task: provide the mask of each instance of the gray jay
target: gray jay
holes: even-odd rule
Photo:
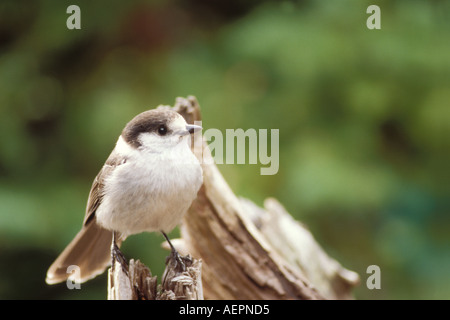
[[[187,124],[182,116],[167,107],[163,107],[143,112],[136,116],[126,125],[118,139],[115,147],[93,182],[89,195],[84,221],[80,231],[50,267],[47,273],[46,282],[52,284],[64,281],[71,275],[67,270],[72,264],[79,267],[81,277],[77,281],[84,282],[103,272],[112,259],[125,260],[119,250],[119,246],[126,237],[137,233],[158,231],[162,233],[172,248],[172,254],[182,263],[179,255],[168,239],[166,234],[176,226],[195,198],[203,180],[200,163],[191,151],[189,141],[190,134],[202,127]]]

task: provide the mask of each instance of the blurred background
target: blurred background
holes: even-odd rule
[[[249,198],[260,205],[269,196],[277,198],[293,216],[307,225],[327,252],[348,268],[361,274],[361,285],[354,291],[357,299],[450,299],[450,1],[367,1],[355,0],[335,1],[185,0],[153,1],[49,1],[1,0],[0,5],[0,299],[106,299],[106,274],[81,286],[81,290],[68,290],[65,284],[49,286],[44,283],[46,269],[80,229],[91,183],[112,149],[124,125],[136,114],[161,104],[173,105],[177,96],[196,95],[202,108],[204,128],[280,129],[280,168],[275,176],[260,176],[260,165],[219,165],[220,170],[236,194]],[[129,237],[122,248],[126,256],[139,258],[160,276],[168,253],[160,248],[163,238],[156,233]],[[375,3],[381,7],[381,30],[368,30],[366,7]],[[66,8],[75,3],[81,8],[81,30],[68,30]],[[381,290],[368,290],[366,268],[374,264],[381,268]]]

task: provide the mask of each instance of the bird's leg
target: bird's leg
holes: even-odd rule
[[[169,239],[165,232],[161,231],[161,232],[170,246],[171,248],[171,255],[167,258],[173,258],[175,262],[175,269],[179,269],[177,268],[180,267],[182,272],[186,271],[186,266],[184,261],[182,260],[185,259],[190,259],[190,257],[182,257],[179,253],[175,248]]]
[[[126,259],[122,252],[120,250],[116,242],[118,235],[115,231],[113,231],[111,249],[111,260],[112,258],[111,265],[113,269],[116,261],[118,261],[120,264],[124,273],[128,276],[128,264]]]

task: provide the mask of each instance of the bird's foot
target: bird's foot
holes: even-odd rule
[[[128,264],[127,260],[124,255],[119,248],[115,242],[114,241],[111,247],[111,255],[112,261],[111,265],[113,269],[114,268],[116,260],[120,264],[123,272],[128,276]]]
[[[192,263],[192,259],[189,255],[185,256],[180,255],[178,251],[175,248],[168,237],[165,232],[161,231],[163,235],[168,243],[171,249],[171,253],[166,259],[166,265],[168,265],[172,263],[173,265],[174,270],[178,272],[184,272],[187,270],[186,265],[186,263],[189,267]]]
[[[166,265],[173,264],[173,268],[178,272],[184,272],[187,270],[187,266],[190,266],[192,263],[192,259],[190,255],[184,256],[180,255],[178,251],[176,250],[172,250],[170,255],[166,258]]]

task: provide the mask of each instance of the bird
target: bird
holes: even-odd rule
[[[161,232],[171,247],[171,254],[184,267],[180,256],[166,235],[177,226],[196,197],[203,182],[203,175],[200,163],[191,150],[190,145],[190,134],[202,129],[201,126],[188,124],[180,114],[168,107],[159,107],[139,114],[126,124],[119,137],[114,148],[94,180],[89,193],[84,220],[81,229],[48,269],[46,279],[47,284],[54,284],[66,281],[71,275],[68,271],[69,266],[77,266],[79,271],[77,282],[82,283],[102,273],[115,259],[119,261],[124,269],[124,257],[119,248],[121,244],[128,236],[144,232]]]

